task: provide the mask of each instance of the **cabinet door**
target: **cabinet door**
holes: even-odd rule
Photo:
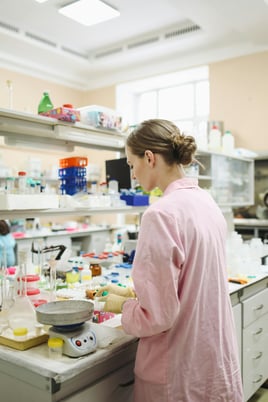
[[[133,362],[110,374],[99,381],[91,385],[87,388],[61,401],[63,402],[132,402],[133,396],[133,389],[134,379],[133,368],[134,364]]]

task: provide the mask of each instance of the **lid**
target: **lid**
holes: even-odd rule
[[[63,345],[63,339],[54,337],[52,337],[48,339],[48,346],[54,348],[61,348]]]
[[[73,105],[71,104],[63,104],[63,107],[73,109]]]
[[[26,176],[26,172],[24,171],[19,171],[18,174],[18,176]]]
[[[81,300],[65,300],[63,301],[58,301],[50,302],[43,304],[36,308],[36,313],[37,321],[44,324],[60,326],[82,323],[91,319],[93,313],[94,305],[91,301]]]
[[[28,282],[33,282],[41,280],[39,279],[41,278],[37,275],[31,274],[27,274],[29,275],[26,275],[21,278],[23,280],[21,281]],[[18,277],[17,280],[20,281],[20,277]]]
[[[21,294],[25,294],[28,296],[32,296],[40,294],[40,289],[36,288],[29,288],[25,291],[27,292],[24,292],[20,293],[22,292],[18,291],[19,296]]]
[[[25,327],[21,327],[13,329],[13,335],[16,336],[22,336],[27,335],[28,331],[29,330]]]
[[[39,300],[35,300],[33,303],[34,307],[37,307],[43,304],[46,304],[47,302],[47,300],[43,299],[37,299]]]

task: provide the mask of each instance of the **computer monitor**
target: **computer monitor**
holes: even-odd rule
[[[119,191],[122,189],[130,189],[131,187],[131,176],[130,169],[127,163],[127,158],[125,157],[123,158],[115,159],[111,160],[107,160],[105,161],[106,169],[106,179],[108,183],[110,179],[111,180],[116,180],[118,181],[118,185]]]

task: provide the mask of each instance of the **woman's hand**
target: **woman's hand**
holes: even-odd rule
[[[110,284],[102,287],[96,292],[95,297],[100,297],[104,296],[111,295],[111,294],[121,296],[127,298],[134,298],[137,296],[136,295],[133,289],[129,287],[126,287],[118,285],[112,284]]]

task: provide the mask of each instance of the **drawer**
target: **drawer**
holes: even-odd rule
[[[268,313],[267,313],[243,330],[243,366],[242,370],[244,389],[246,400],[253,394],[268,377],[268,347],[267,349],[268,341]]]
[[[245,328],[257,319],[262,316],[268,312],[268,289],[266,289],[249,298],[242,302],[243,310],[243,328]]]

